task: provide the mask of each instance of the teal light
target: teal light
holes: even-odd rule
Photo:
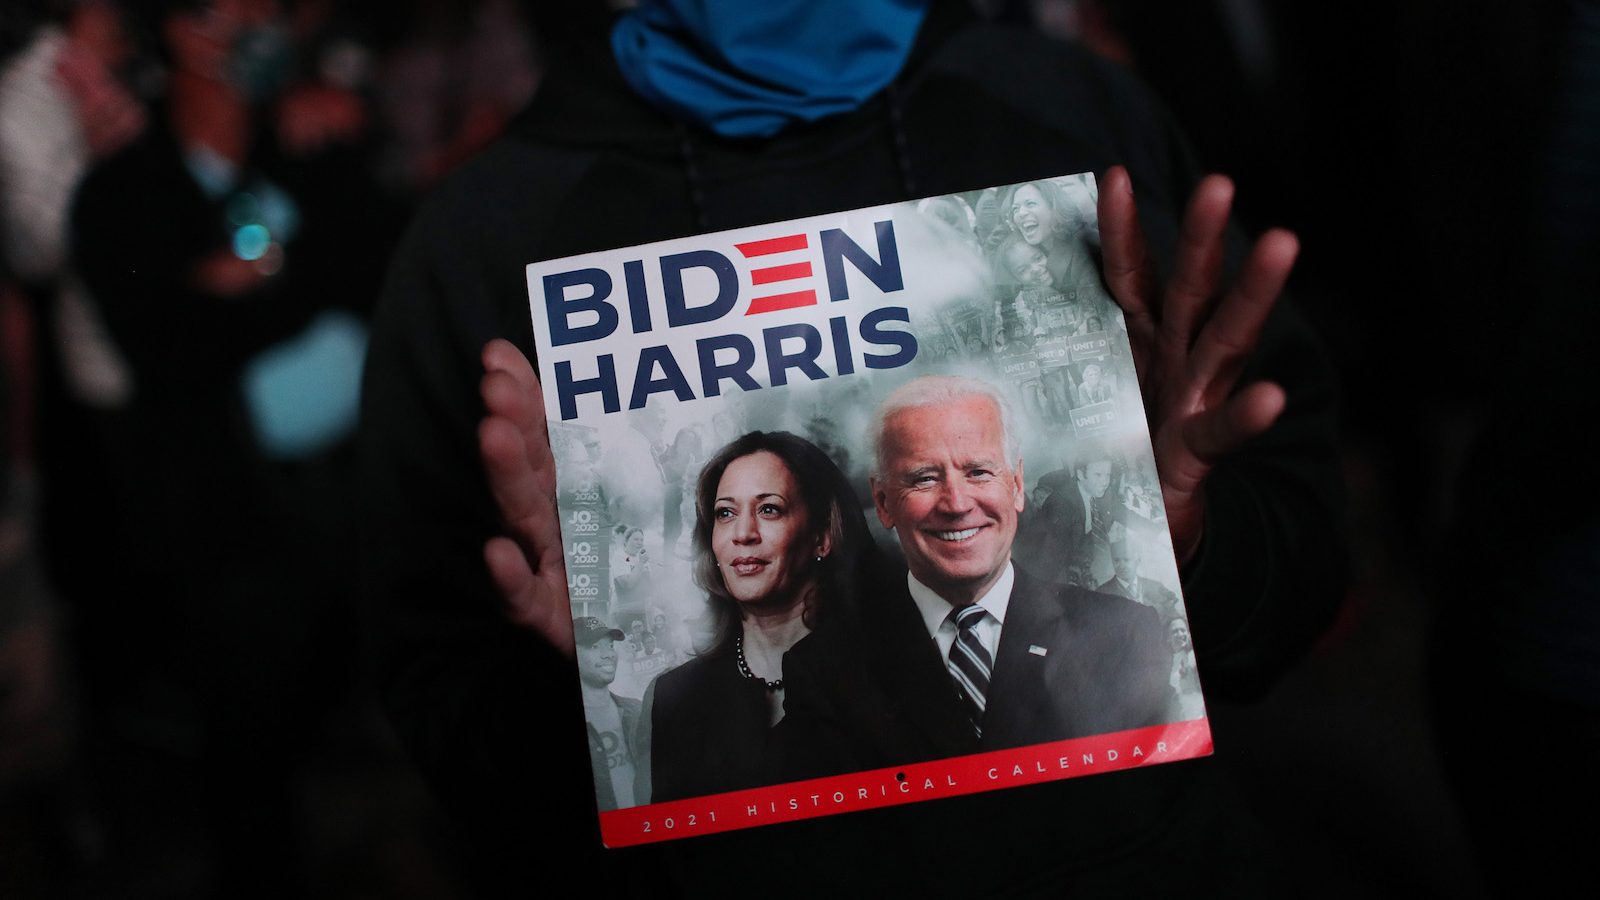
[[[271,244],[271,235],[267,228],[259,224],[249,224],[235,230],[233,236],[233,250],[236,256],[245,261],[253,261],[262,257]]]

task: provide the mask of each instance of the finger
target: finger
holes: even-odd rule
[[[1220,407],[1195,416],[1183,426],[1183,438],[1186,451],[1202,469],[1196,478],[1192,467],[1186,474],[1196,485],[1214,463],[1249,440],[1265,432],[1282,412],[1286,404],[1286,394],[1279,385],[1269,382],[1259,382],[1244,389]]]
[[[502,339],[497,339],[484,346],[483,361],[486,373],[480,384],[480,392],[490,415],[503,417],[515,425],[522,435],[530,463],[539,473],[545,492],[553,494],[555,490],[554,464],[550,452],[542,390],[530,364],[516,346]]]
[[[575,652],[571,620],[566,614],[565,593],[554,589],[556,585],[549,579],[541,579],[532,572],[520,547],[509,538],[497,537],[487,542],[484,549],[484,558],[492,579],[507,604],[513,622],[533,630],[568,658]]]
[[[1190,378],[1199,389],[1207,407],[1214,407],[1230,393],[1245,363],[1255,347],[1271,310],[1282,293],[1299,251],[1299,241],[1290,231],[1275,229],[1262,236],[1255,244],[1235,284],[1202,328],[1191,355]]]
[[[482,361],[485,371],[504,371],[510,375],[528,392],[537,393],[539,389],[539,381],[529,360],[516,345],[505,339],[497,338],[486,343],[482,353]]]
[[[1217,293],[1224,254],[1224,236],[1234,191],[1232,182],[1224,176],[1212,175],[1202,180],[1192,197],[1181,227],[1174,269],[1159,318],[1163,339],[1188,349],[1208,307]]]
[[[486,373],[480,385],[480,392],[490,416],[507,422],[517,430],[523,454],[527,464],[533,471],[538,489],[545,494],[553,495],[556,490],[554,463],[544,422],[542,402],[538,393],[528,394],[504,370]]]
[[[1105,280],[1112,295],[1124,311],[1130,333],[1154,334],[1154,307],[1157,298],[1156,278],[1143,233],[1139,226],[1131,179],[1125,168],[1113,165],[1103,176],[1099,198],[1099,210]]]
[[[529,461],[529,454],[519,431],[506,419],[491,417],[480,423],[479,444],[491,491],[509,532],[529,556],[531,565],[541,566],[549,550],[559,545],[554,493],[545,489],[541,475]]]

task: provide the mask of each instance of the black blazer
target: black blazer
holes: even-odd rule
[[[647,729],[641,744],[648,750],[649,802],[660,802],[760,786],[782,780],[772,776],[769,748],[779,737],[769,725],[765,686],[739,675],[731,645],[693,659],[657,677],[646,691],[644,710]]]
[[[1126,599],[1038,580],[1018,567],[991,681],[981,741],[974,736],[937,646],[927,633],[903,580],[882,586],[877,596],[864,592],[858,621],[823,628],[800,642],[784,657],[787,692],[782,766],[795,779],[904,764],[1143,727],[1167,722],[1174,701],[1168,679],[1171,658],[1156,611]]]

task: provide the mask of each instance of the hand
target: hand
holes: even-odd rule
[[[534,371],[525,356],[508,341],[497,339],[486,344],[482,356],[485,373],[479,389],[489,415],[479,425],[479,447],[492,491],[505,524],[506,534],[489,540],[484,547],[485,562],[514,622],[533,630],[566,656],[574,656],[574,643],[558,519],[554,462],[547,434],[541,390]]]
[[[1234,392],[1236,382],[1287,279],[1299,249],[1295,235],[1280,228],[1267,232],[1255,243],[1234,284],[1224,293],[1219,285],[1233,184],[1225,177],[1213,175],[1200,182],[1183,219],[1173,276],[1164,287],[1158,284],[1137,218],[1131,180],[1121,166],[1109,169],[1101,182],[1099,209],[1107,285],[1124,312],[1149,420],[1155,459],[1179,564],[1190,562],[1199,546],[1204,524],[1203,482],[1219,459],[1269,428],[1286,405],[1283,388],[1263,381]]]

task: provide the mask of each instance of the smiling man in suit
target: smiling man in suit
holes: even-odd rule
[[[1006,399],[991,385],[965,377],[929,376],[912,381],[889,395],[875,417],[876,471],[871,484],[878,519],[897,534],[909,572],[862,589],[854,615],[802,641],[784,660],[790,692],[786,701],[789,767],[795,776],[811,776],[919,761],[1117,731],[1165,722],[1170,708],[1169,661],[1159,618],[1153,610],[1126,599],[1036,579],[1011,559],[1025,497],[1020,443]]]

